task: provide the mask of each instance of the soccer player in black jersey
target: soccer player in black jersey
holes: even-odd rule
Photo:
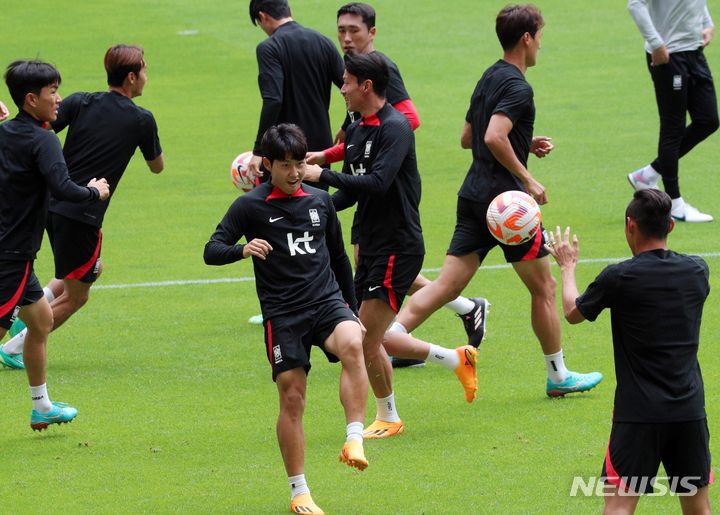
[[[702,376],[697,356],[703,307],[709,292],[709,269],[703,258],[673,252],[667,248],[667,237],[675,223],[671,216],[671,197],[665,193],[654,189],[636,191],[625,212],[625,236],[634,258],[605,268],[580,296],[574,276],[578,258],[578,239],[574,235],[571,242],[569,226],[562,235],[559,226],[546,247],[560,265],[562,278],[562,301],[566,319],[573,325],[586,320],[594,321],[605,308],[610,309],[617,384],[614,404],[612,429],[602,472],[605,483],[606,513],[633,513],[641,494],[654,491],[652,484],[662,461],[668,477],[669,489],[678,494],[683,513],[710,513],[708,485],[713,482]]]
[[[357,309],[349,259],[345,253],[340,224],[328,192],[303,184],[307,146],[303,133],[296,125],[284,124],[268,129],[262,140],[263,164],[270,171],[271,181],[238,198],[229,209],[205,248],[205,263],[219,266],[252,256],[258,294],[264,319],[266,352],[279,393],[280,411],[277,423],[278,438],[291,490],[291,511],[299,513],[322,513],[313,502],[304,477],[304,441],[302,420],[311,346],[319,346],[331,363],[341,361],[340,396],[346,415],[346,441],[340,453],[340,460],[362,471],[369,465],[364,455],[362,435],[368,384],[363,358],[361,326],[354,313]],[[244,236],[248,244],[236,244]]]
[[[539,204],[546,204],[547,198],[545,188],[527,170],[527,159],[530,152],[541,158],[554,148],[547,137],[533,137],[535,111],[532,88],[525,79],[526,69],[535,65],[542,35],[543,19],[536,7],[531,5],[511,5],[501,10],[496,19],[496,31],[503,50],[503,57],[484,72],[473,93],[461,137],[462,148],[472,148],[473,161],[458,195],[457,220],[454,234],[439,277],[414,295],[397,317],[397,322],[410,333],[435,311],[458,295],[470,281],[486,256],[494,247],[499,246],[531,294],[531,316],[532,326],[544,352],[547,371],[546,393],[551,397],[591,389],[603,379],[600,373],[581,374],[570,371],[565,367],[561,344],[560,320],[555,303],[555,283],[544,248],[542,231],[538,231],[535,239],[523,245],[509,246],[500,244],[487,229],[486,216],[488,205],[496,195],[508,190],[522,190],[532,195]],[[409,343],[411,337],[402,335]]]
[[[52,66],[41,61],[15,61],[8,66],[5,78],[11,97],[19,109],[18,115],[12,120],[0,125],[0,339],[4,336],[17,310],[28,323],[27,342],[23,358],[8,355],[0,349],[0,361],[3,365],[26,369],[32,396],[31,429],[40,431],[51,424],[70,422],[77,414],[77,410],[63,403],[51,402],[46,387],[46,343],[52,324],[52,312],[33,270],[33,264],[41,245],[50,192],[57,198],[91,207],[95,201],[108,199],[109,189],[106,180],[93,178],[84,186],[78,186],[70,179],[58,138],[43,127],[44,123],[55,121],[61,98],[57,92],[61,81],[60,73]]]
[[[147,80],[147,67],[142,47],[119,44],[107,49],[104,60],[109,88],[107,92],[75,93],[64,99],[52,124],[55,133],[68,128],[63,153],[69,169],[70,178],[77,184],[83,184],[95,176],[106,179],[114,193],[137,147],[141,151],[150,170],[156,174],[163,170],[164,161],[155,120],[151,112],[135,104],[132,99],[141,95]],[[53,329],[59,328],[88,301],[90,289],[101,273],[102,223],[110,202],[98,203],[89,206],[66,201],[51,195],[47,230],[55,260],[55,279],[43,290],[53,310]],[[6,354],[21,354],[26,332],[20,331],[2,347]]]
[[[389,78],[385,95],[386,101],[407,118],[413,130],[419,127],[420,119],[416,109],[406,89],[397,65],[385,55],[375,50],[374,43],[376,32],[376,12],[370,4],[359,2],[351,2],[340,7],[337,14],[338,41],[345,55],[375,53],[384,58],[388,66]],[[488,302],[482,298],[470,299],[460,296],[444,306],[456,313],[463,320],[470,344],[477,347],[484,337]],[[361,114],[349,112],[337,138],[343,142],[321,152],[310,152],[306,161],[310,164],[329,164],[343,159],[345,132],[351,121],[359,118]],[[426,362],[422,359],[412,359],[392,357],[391,361],[394,369],[411,366],[421,366]],[[409,288],[409,295],[427,285],[430,281],[420,274]],[[355,263],[358,259],[357,233],[358,231],[356,214],[351,231],[351,241],[355,249]]]
[[[404,426],[397,413],[392,386],[392,368],[382,343],[384,334],[396,315],[410,286],[420,271],[424,254],[424,245],[418,209],[421,191],[421,183],[415,152],[414,134],[407,118],[387,103],[384,96],[389,74],[385,59],[377,53],[348,55],[342,91],[349,110],[359,112],[362,117],[348,126],[343,169],[341,174],[313,165],[308,167],[305,175],[340,189],[333,196],[333,202],[339,211],[358,203],[359,259],[355,277],[356,293],[360,302],[360,319],[367,330],[363,343],[364,355],[370,381],[376,398],[377,412],[376,420],[363,432],[366,438],[388,437],[403,432]],[[463,355],[455,371],[467,390],[475,391],[475,347],[465,346],[456,350],[445,349],[454,356]]]
[[[270,126],[282,123],[291,123],[300,126],[306,135],[309,150],[322,150],[332,145],[333,141],[328,111],[333,83],[339,88],[342,84],[343,62],[332,41],[314,30],[304,27],[293,20],[287,0],[250,0],[249,12],[252,23],[259,26],[268,36],[256,49],[259,72],[258,78],[259,88],[263,101],[256,141],[253,150],[254,155],[248,166],[249,173],[254,176],[261,175],[261,137]]]

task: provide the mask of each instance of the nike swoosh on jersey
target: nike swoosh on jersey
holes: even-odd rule
[[[346,148],[346,149],[350,149],[352,147],[356,145],[354,144],[349,144],[351,145],[347,145]]]
[[[285,218],[281,216],[281,217],[274,218],[270,217],[269,220],[270,223],[273,223],[279,220]]]
[[[382,286],[372,286],[368,288],[368,291],[373,291],[381,287]]]

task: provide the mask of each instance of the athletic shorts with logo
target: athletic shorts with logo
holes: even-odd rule
[[[398,312],[410,287],[421,270],[424,255],[400,255],[364,256],[360,255],[354,279],[356,296],[359,305],[363,300],[374,299],[380,299],[387,303],[394,312]]]
[[[665,484],[672,492],[687,493],[713,483],[709,445],[709,433],[706,419],[686,422],[650,423],[632,423],[614,422],[602,470],[603,480],[624,490],[639,493],[652,493],[653,489],[650,480],[658,475],[658,469],[661,461],[665,469],[667,480]]]
[[[527,261],[544,257],[549,254],[544,247],[545,242],[542,225],[532,240],[520,245],[509,245],[501,244],[489,231],[486,221],[486,214],[490,203],[478,203],[458,196],[457,211],[457,219],[454,233],[447,254],[458,257],[476,253],[479,257],[481,263],[490,251],[496,246],[500,246],[508,263]]]
[[[100,255],[102,243],[102,233],[100,228],[87,224],[53,213],[49,213],[47,224],[47,232],[53,252],[55,265],[55,278],[60,279],[77,279],[85,283],[91,283],[96,281],[100,270]]]
[[[334,363],[339,361],[338,357],[324,349],[324,343],[339,323],[349,320],[359,323],[358,319],[345,303],[339,300],[330,300],[306,309],[264,319],[266,354],[272,368],[272,377],[274,382],[279,373],[289,370],[302,367],[308,374],[311,368],[310,355],[312,346],[317,346],[324,352],[329,362]]]
[[[38,301],[43,297],[42,287],[34,273],[32,261],[0,261],[0,328],[9,329],[16,316],[19,307],[28,305]]]

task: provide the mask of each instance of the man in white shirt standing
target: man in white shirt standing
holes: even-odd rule
[[[708,222],[713,220],[713,216],[701,212],[683,200],[680,191],[678,177],[678,161],[686,154],[718,128],[718,112],[716,95],[711,73],[702,50],[711,42],[715,30],[706,5],[706,0],[628,0],[628,9],[645,40],[648,67],[653,81],[660,121],[660,127],[657,157],[652,163],[629,174],[628,179],[635,190],[656,188],[661,177],[665,191],[669,194],[672,200],[672,216],[676,221],[695,222]],[[690,114],[691,124],[686,124],[686,114]]]

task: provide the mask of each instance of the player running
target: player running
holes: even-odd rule
[[[20,111],[14,119],[0,125],[0,339],[4,336],[17,310],[28,323],[26,343],[24,351],[24,366],[13,366],[17,362],[23,362],[0,351],[0,360],[4,365],[26,369],[32,396],[31,429],[44,430],[48,425],[70,422],[77,416],[77,410],[66,404],[49,400],[46,382],[46,344],[52,325],[52,312],[33,269],[34,260],[41,245],[49,195],[70,202],[81,203],[87,207],[94,206],[96,201],[108,199],[109,189],[106,180],[91,178],[86,187],[76,185],[71,181],[58,138],[42,126],[55,120],[61,99],[57,91],[61,82],[61,75],[53,66],[38,60],[26,61],[15,61],[8,66],[5,77],[9,93]]]
[[[205,248],[204,259],[207,264],[222,266],[252,256],[258,296],[264,321],[267,356],[279,394],[280,410],[277,422],[277,435],[291,490],[291,512],[322,514],[312,499],[304,474],[304,437],[302,421],[311,348],[314,344],[323,351],[330,362],[341,361],[340,396],[346,415],[346,441],[340,453],[340,461],[363,471],[369,464],[364,454],[362,431],[369,380],[363,364],[362,331],[354,312],[357,308],[349,259],[345,253],[341,230],[332,201],[325,191],[303,184],[307,146],[303,133],[296,125],[283,124],[269,129],[262,139],[263,164],[269,171],[272,179],[234,201]],[[236,244],[244,236],[248,244]]]
[[[530,151],[538,157],[545,157],[553,148],[548,137],[532,137],[535,113],[532,88],[525,79],[526,69],[535,65],[540,44],[544,22],[538,9],[531,5],[511,5],[502,9],[496,18],[496,31],[503,50],[503,58],[487,69],[478,83],[472,96],[461,138],[462,148],[472,148],[473,161],[458,195],[457,216],[455,231],[439,277],[414,295],[400,313],[386,339],[395,351],[409,351],[417,346],[417,341],[405,333],[415,329],[435,311],[462,292],[490,250],[499,245],[510,263],[531,294],[531,314],[532,326],[543,350],[547,371],[546,394],[553,397],[592,389],[602,380],[600,373],[581,374],[569,371],[565,366],[561,344],[560,322],[555,303],[555,283],[543,243],[542,231],[538,231],[535,239],[525,244],[514,246],[501,245],[488,230],[485,217],[489,203],[497,195],[508,190],[523,190],[532,195],[539,204],[546,204],[547,198],[545,188],[527,171],[527,159]]]
[[[403,432],[404,426],[397,413],[392,385],[392,367],[382,343],[384,333],[396,315],[411,284],[421,269],[424,252],[424,246],[418,208],[421,191],[421,182],[416,160],[414,135],[408,119],[386,102],[385,95],[389,72],[385,60],[376,53],[347,55],[342,92],[350,111],[359,112],[363,116],[348,127],[343,168],[340,174],[316,165],[307,167],[306,176],[340,189],[333,196],[333,202],[339,211],[358,203],[359,233],[359,259],[355,277],[356,293],[360,302],[360,319],[367,330],[363,343],[365,362],[377,405],[376,421],[363,432],[366,438],[391,436]],[[466,389],[476,390],[475,364],[476,348],[465,346],[456,351],[464,356],[459,365],[459,376]]]
[[[159,174],[165,166],[154,115],[149,111],[136,105],[132,99],[142,95],[147,79],[147,65],[142,47],[120,44],[107,49],[104,60],[109,90],[105,92],[72,94],[62,102],[52,126],[56,133],[68,128],[63,153],[69,169],[70,178],[77,184],[83,184],[94,177],[104,178],[109,183],[112,197],[136,149],[140,149],[151,172]],[[51,194],[47,230],[55,260],[55,278],[43,290],[53,312],[53,330],[58,328],[87,303],[91,287],[101,274],[103,266],[101,258],[103,220],[111,200],[89,206],[60,199]],[[2,348],[0,354],[15,359],[14,368],[22,368],[22,362],[15,357],[21,356],[26,334],[21,320],[17,320],[10,332],[17,332]]]

